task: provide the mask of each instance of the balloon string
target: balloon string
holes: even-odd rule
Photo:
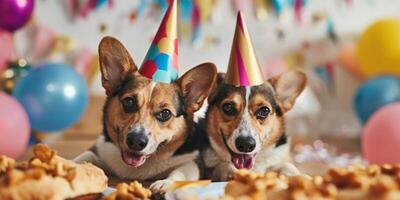
[[[15,40],[16,42],[15,36],[16,38],[15,33],[13,33],[11,34],[12,46],[12,50],[10,51],[14,51],[12,53],[12,60],[14,60],[18,58],[19,58],[19,54],[16,49],[16,44]]]

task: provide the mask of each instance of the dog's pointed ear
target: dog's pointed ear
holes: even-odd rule
[[[181,77],[177,80],[177,84],[178,84],[183,94],[184,98],[185,104],[189,112],[193,113],[201,108],[204,101],[208,96],[214,87],[217,77],[217,70],[214,64],[210,63],[203,63],[193,68],[187,72]]]
[[[268,80],[274,88],[276,92],[277,96],[278,99],[282,109],[285,112],[289,111],[293,106],[297,97],[300,95],[304,88],[306,84],[307,80],[306,74],[303,72],[299,70],[295,70],[293,71],[289,71],[282,74],[276,77],[274,77]]]
[[[137,68],[132,59],[126,48],[116,39],[112,37],[107,36],[102,39],[99,45],[99,56],[100,68],[102,76],[102,84],[106,91],[106,94],[109,96],[115,93],[116,91],[121,85],[124,80],[128,74],[137,70]]]

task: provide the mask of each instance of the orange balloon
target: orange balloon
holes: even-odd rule
[[[348,44],[338,51],[337,55],[337,59],[342,66],[356,78],[361,80],[365,78],[362,73],[360,65],[357,60],[356,51],[356,45],[354,44]]]

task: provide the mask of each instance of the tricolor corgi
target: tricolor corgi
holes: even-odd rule
[[[228,68],[226,75],[219,74],[216,88],[211,93],[208,99],[208,108],[203,126],[211,146],[202,152],[206,167],[212,170],[211,177],[215,180],[228,180],[237,169],[246,169],[261,173],[271,170],[275,170],[287,175],[301,175],[298,169],[291,163],[289,139],[285,132],[285,123],[284,114],[292,108],[296,99],[306,85],[306,75],[300,71],[291,71],[265,81],[258,63],[242,13],[239,11]]]
[[[216,80],[216,67],[210,63],[205,63],[191,69],[178,79],[171,83],[156,82],[142,75],[137,68],[125,47],[116,39],[106,36],[99,45],[99,51],[102,80],[102,84],[106,91],[107,97],[103,110],[103,134],[99,136],[94,147],[77,157],[74,161],[81,162],[89,161],[102,168],[107,172],[122,179],[137,180],[143,181],[147,180],[162,179],[155,182],[150,186],[153,191],[163,191],[169,187],[173,181],[186,180],[199,180],[199,168],[195,162],[199,153],[193,140],[194,132],[193,113],[200,108],[212,89]]]

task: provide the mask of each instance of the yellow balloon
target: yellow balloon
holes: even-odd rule
[[[361,71],[366,77],[370,77],[385,74],[391,74],[400,75],[400,19],[384,19],[386,20],[381,20],[371,25],[361,36],[358,42],[357,49],[357,58],[361,66]]]

